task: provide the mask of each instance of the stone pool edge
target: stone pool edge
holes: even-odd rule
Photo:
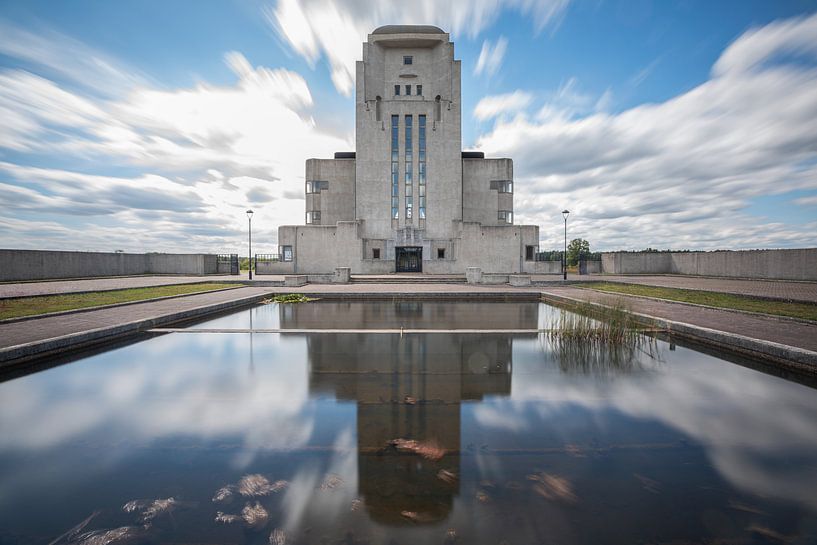
[[[775,342],[722,331],[636,312],[630,313],[643,325],[647,325],[666,330],[669,334],[723,350],[730,351],[766,362],[785,369],[817,376],[817,352],[799,348]],[[607,305],[567,296],[550,293],[541,293],[541,301],[561,307],[573,307],[581,305],[588,305],[600,308],[611,308]]]

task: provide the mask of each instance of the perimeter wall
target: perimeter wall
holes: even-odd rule
[[[806,249],[718,251],[708,252],[611,252],[602,254],[602,272],[608,274],[671,274],[725,277],[779,279],[794,280],[817,280],[817,247]]]
[[[122,276],[152,274],[182,274],[197,275],[217,273],[217,256],[209,254],[175,254],[153,253],[142,254],[29,250],[0,249],[0,281],[17,281],[68,278],[82,278],[108,276]]]

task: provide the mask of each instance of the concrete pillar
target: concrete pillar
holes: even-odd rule
[[[336,267],[334,273],[334,277],[332,281],[334,283],[348,284],[350,281],[351,272],[351,268],[347,267]]]
[[[482,279],[482,271],[480,267],[466,267],[466,279],[468,284],[477,284],[481,283]]]

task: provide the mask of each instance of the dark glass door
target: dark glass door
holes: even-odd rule
[[[396,272],[422,272],[422,247],[396,247]]]

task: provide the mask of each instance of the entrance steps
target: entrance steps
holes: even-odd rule
[[[389,274],[385,275],[351,275],[351,284],[466,284],[466,279],[465,275],[434,275],[412,274]]]

